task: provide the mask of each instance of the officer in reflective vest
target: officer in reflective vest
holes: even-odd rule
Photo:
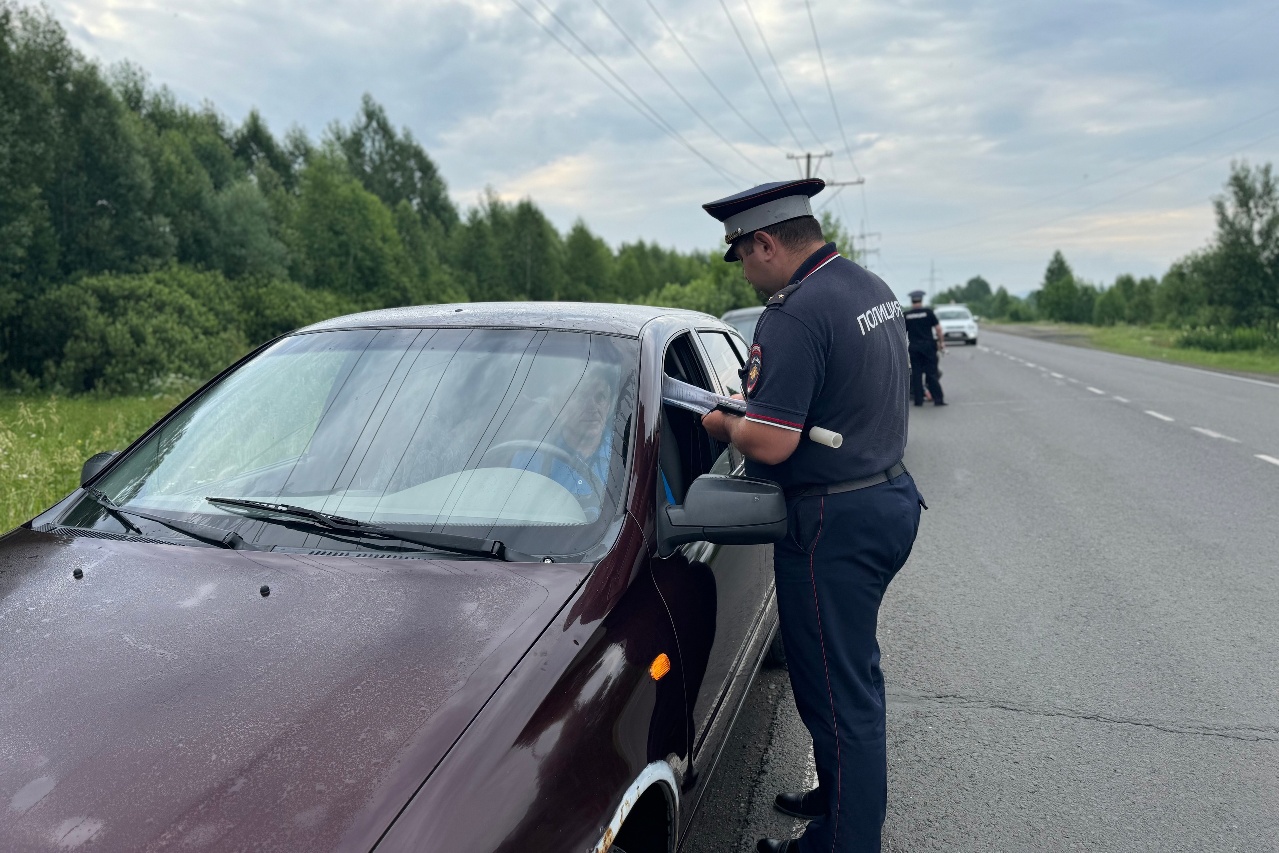
[[[741,261],[745,278],[768,301],[756,327],[742,381],[748,412],[742,418],[715,410],[702,423],[717,440],[733,442],[747,458],[747,474],[777,481],[787,493],[788,536],[774,547],[778,611],[791,682],[800,716],[812,736],[818,783],[816,790],[777,794],[777,809],[810,822],[799,839],[760,839],[756,849],[768,853],[878,851],[887,798],[884,688],[876,632],[878,608],[889,583],[906,562],[917,532],[923,499],[902,463],[907,431],[907,338],[900,303],[884,282],[825,243],[809,199],[824,188],[822,180],[811,179],[766,184],[703,206],[726,227],[727,261]],[[843,434],[843,444],[836,449],[806,438],[814,425]]]

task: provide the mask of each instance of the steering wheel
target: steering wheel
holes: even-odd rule
[[[594,470],[580,467],[583,461],[573,456],[559,446],[541,440],[513,439],[489,447],[481,457],[479,467],[491,455],[503,450],[510,451],[528,450],[534,453],[545,453],[564,463],[575,473],[582,475],[589,483],[598,501],[602,501],[605,493],[605,484]]]

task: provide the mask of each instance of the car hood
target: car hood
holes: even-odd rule
[[[93,849],[369,849],[590,570],[586,565],[506,564],[489,561],[361,558],[234,551],[17,531],[0,542],[0,848],[8,851],[69,849],[91,841]]]

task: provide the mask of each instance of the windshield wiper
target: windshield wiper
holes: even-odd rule
[[[154,522],[201,542],[223,548],[242,550],[261,550],[260,548],[247,542],[236,531],[228,531],[209,525],[173,520],[132,509],[120,507],[99,489],[90,486],[82,488],[88,496],[134,533],[142,535],[143,531],[124,516],[129,515]]]
[[[379,525],[295,505],[236,498],[206,497],[207,501],[216,505],[248,510],[250,517],[271,522],[273,516],[307,519],[319,526],[332,531],[401,541],[424,546],[431,549],[468,556],[512,562],[541,562],[543,558],[510,549],[500,540],[441,533],[424,533],[416,530]]]

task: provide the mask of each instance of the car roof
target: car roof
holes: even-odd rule
[[[764,311],[766,306],[752,306],[744,308],[734,309],[728,311],[721,315],[721,319],[726,320],[733,318],[747,316],[754,314],[758,314]]]
[[[491,302],[487,303],[456,303],[390,308],[337,317],[304,327],[299,333],[339,329],[405,327],[444,327],[539,328],[638,336],[645,325],[661,317],[693,325],[716,319],[707,314],[690,310],[637,305],[570,302]]]

